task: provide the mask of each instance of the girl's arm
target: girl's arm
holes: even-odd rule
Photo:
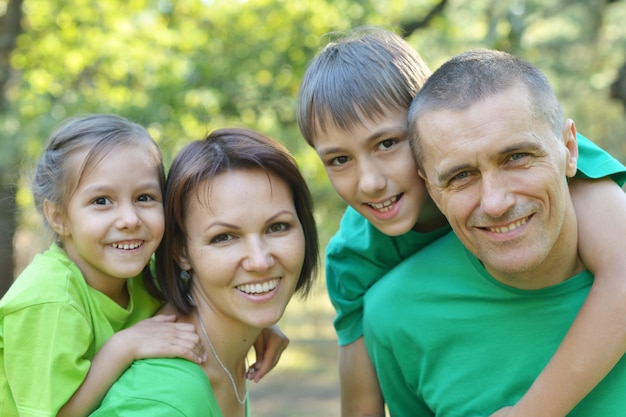
[[[159,315],[148,319],[144,320],[129,328],[116,333],[104,344],[91,361],[91,366],[83,383],[63,407],[59,410],[58,417],[73,416],[85,416],[95,409],[111,386],[135,359],[139,359],[159,357],[181,357],[200,364],[206,360],[206,354],[202,349],[202,345],[193,325],[185,323],[176,323],[175,315]]]
[[[626,194],[616,183],[609,179],[596,180],[571,180],[570,188],[578,219],[579,233],[579,252],[584,263],[595,275],[594,283],[588,296],[576,319],[553,357],[526,394],[505,416],[509,417],[551,416],[558,417],[566,415],[601,381],[626,352],[626,257],[623,252],[626,247]]]
[[[341,417],[385,417],[384,402],[375,370],[365,346],[364,338],[360,337],[354,342],[339,347],[339,367],[341,402]]]

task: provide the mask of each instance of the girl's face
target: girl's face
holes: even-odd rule
[[[191,291],[194,300],[205,316],[209,314],[230,324],[239,324],[260,329],[273,325],[280,319],[296,287],[304,259],[305,242],[304,235],[293,201],[292,193],[284,181],[275,175],[261,170],[234,170],[219,175],[211,181],[203,183],[195,190],[188,202],[184,221],[188,234],[183,256],[179,261],[181,268],[192,272]]]
[[[422,208],[427,198],[427,193],[424,182],[418,175],[416,164],[412,155],[407,134],[407,111],[389,110],[381,117],[374,120],[366,119],[364,123],[349,130],[344,130],[334,126],[328,126],[325,131],[318,131],[313,144],[325,167],[328,175],[337,193],[351,206],[382,232],[388,235],[399,235],[407,232],[416,226],[418,220],[428,222],[432,219],[420,219]]]
[[[112,150],[99,162],[85,168],[83,175],[68,203],[64,216],[57,211],[52,223],[59,225],[56,229],[69,256],[78,266],[89,284],[114,299],[118,297],[126,279],[138,275],[149,262],[163,235],[164,221],[161,190],[159,180],[159,171],[152,159],[145,156],[145,149],[139,145],[124,145]],[[76,161],[82,160],[77,154]]]

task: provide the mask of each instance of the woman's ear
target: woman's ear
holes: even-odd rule
[[[66,219],[64,214],[58,204],[54,203],[47,199],[45,199],[43,205],[43,209],[44,215],[48,223],[54,231],[56,233],[60,236],[64,237],[69,235],[70,233],[66,223]]]
[[[180,251],[180,253],[176,258],[176,260],[181,270],[188,271],[192,269],[191,263],[189,261],[187,254],[187,250],[185,246],[183,245]]]

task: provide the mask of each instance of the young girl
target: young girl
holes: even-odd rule
[[[298,99],[298,122],[305,140],[316,149],[337,192],[350,205],[336,234],[327,247],[326,277],[329,295],[337,312],[335,323],[340,345],[339,356],[342,416],[384,415],[384,405],[373,369],[363,342],[361,324],[364,293],[387,271],[449,230],[444,219],[428,196],[423,181],[419,179],[406,134],[408,105],[431,73],[414,49],[400,37],[386,30],[366,29],[326,46],[310,64],[304,77]],[[626,268],[626,259],[620,251],[625,246],[626,232],[615,229],[613,218],[624,212],[622,190],[609,178],[594,181],[573,180],[570,187],[580,223],[581,254],[588,268],[595,272],[596,282],[577,319],[554,357],[523,398],[509,411],[511,416],[565,416],[606,374],[626,350],[626,305],[623,301],[626,291],[623,273]],[[582,179],[611,177],[621,185],[626,181],[626,168],[583,137],[579,136],[579,170],[577,177]]]
[[[209,358],[203,365],[179,359],[150,359],[135,361],[113,386],[92,416],[175,416],[198,417],[245,416],[249,414],[245,359],[253,341],[263,328],[278,322],[295,290],[305,296],[311,287],[318,260],[318,247],[311,196],[294,160],[281,145],[258,133],[245,129],[221,129],[210,134],[204,140],[192,142],[180,151],[170,168],[165,196],[166,231],[163,241],[157,252],[157,274],[159,283],[168,301],[160,313],[177,315],[181,323],[188,323],[200,329]]]
[[[164,227],[162,197],[164,171],[160,150],[144,128],[120,117],[111,115],[92,115],[67,121],[53,133],[35,171],[32,187],[35,203],[56,239],[46,252],[37,256],[18,278],[0,302],[0,415],[4,417],[22,415],[51,416],[79,416],[88,414],[98,403],[111,385],[133,360],[148,357],[182,357],[200,364],[207,358],[193,325],[176,322],[175,315],[160,315],[149,319],[162,304],[152,295],[157,295],[148,264],[162,237]],[[257,360],[258,374],[266,373],[276,362],[287,343],[278,330],[266,331],[260,342],[263,367]]]
[[[114,115],[94,115],[67,121],[53,133],[35,171],[32,187],[35,204],[57,239],[47,251],[38,255],[17,279],[0,302],[0,415],[75,416],[85,415],[95,407],[110,385],[134,359],[155,356],[179,356],[201,363],[204,359],[199,338],[192,325],[175,322],[175,316],[162,315],[150,319],[161,303],[150,294],[154,289],[148,264],[162,237],[164,226],[162,200],[164,172],[159,148],[144,128]]]

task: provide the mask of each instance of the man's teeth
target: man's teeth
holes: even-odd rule
[[[495,227],[491,228],[487,228],[490,232],[501,233],[505,233],[514,230],[527,222],[528,218],[524,218],[524,219],[519,220],[510,224],[506,226]]]
[[[115,248],[120,249],[129,250],[134,249],[142,245],[142,242],[138,241],[139,242],[134,242],[116,243],[112,243],[111,246]]]
[[[386,212],[390,210],[391,209],[391,205],[397,201],[397,196],[392,197],[392,198],[381,203],[368,203],[369,206],[373,208],[382,212]]]
[[[248,294],[258,294],[268,292],[274,289],[278,285],[279,279],[275,279],[263,283],[249,284],[245,284],[235,287],[239,290]]]

